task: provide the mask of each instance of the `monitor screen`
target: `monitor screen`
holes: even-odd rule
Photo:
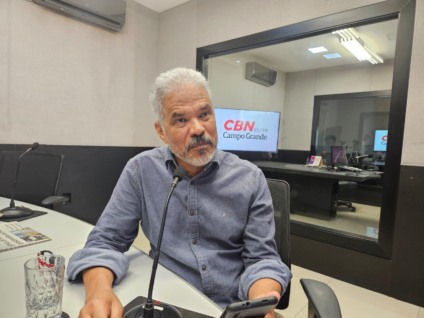
[[[218,135],[218,149],[236,151],[274,152],[278,152],[278,143],[280,116],[280,112],[243,110],[219,108],[215,108],[215,112]]]
[[[374,144],[374,151],[386,152],[388,136],[388,130],[377,130],[375,131]]]

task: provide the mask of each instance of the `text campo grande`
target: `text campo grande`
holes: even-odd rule
[[[237,139],[237,141],[241,139],[258,140],[267,140],[268,136],[262,133],[263,134],[240,133],[242,134],[233,133],[223,132],[223,138],[232,139]]]

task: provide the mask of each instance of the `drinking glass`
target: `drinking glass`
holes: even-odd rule
[[[62,301],[65,265],[65,259],[63,256],[48,254],[44,254],[26,261],[24,265],[25,279],[26,306],[27,310],[26,318],[60,318],[62,314]]]

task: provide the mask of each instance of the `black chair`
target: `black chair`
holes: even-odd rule
[[[275,225],[276,229],[275,238],[278,252],[283,262],[289,267],[291,267],[291,261],[290,257],[291,253],[290,236],[290,187],[287,181],[267,178],[268,186],[271,194],[275,216]],[[337,298],[329,286],[324,283],[318,281],[307,279],[301,279],[301,284],[308,299],[308,318],[341,318],[341,313]],[[289,303],[291,285],[289,284],[287,290],[277,305],[276,309],[284,309],[288,307]]]
[[[357,183],[352,181],[339,181],[338,183],[337,196],[340,196],[340,193],[349,189],[356,189],[357,187]],[[356,208],[353,204],[352,202],[344,200],[337,198],[335,202],[336,204],[336,208],[339,207],[346,207],[349,211],[354,212],[356,212]]]
[[[331,163],[332,167],[336,169],[340,166],[348,166],[348,161],[346,152],[346,148],[343,146],[331,146]],[[343,191],[350,189],[354,189],[357,188],[357,183],[352,181],[346,181],[340,180],[338,183],[338,187],[337,192],[338,194]],[[352,202],[341,200],[337,198],[335,204],[336,204],[336,208],[342,206],[347,207],[349,211],[355,212],[357,208],[353,206]]]
[[[61,175],[64,156],[60,154],[33,151],[24,156],[21,161],[18,176],[16,174],[19,156],[23,153],[14,151],[4,151],[0,153],[0,196],[10,198],[14,190],[14,199],[36,205],[43,205],[51,208],[56,204],[63,204],[69,201],[70,198],[65,196],[58,196],[57,193]],[[13,188],[16,177],[16,189]]]

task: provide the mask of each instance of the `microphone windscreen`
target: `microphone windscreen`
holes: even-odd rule
[[[184,177],[186,173],[184,169],[184,168],[180,167],[182,166],[177,166],[175,170],[174,169],[173,178],[178,178],[180,180]]]
[[[33,150],[34,150],[39,147],[39,143],[37,142],[35,142],[35,144],[34,142],[30,148]]]

